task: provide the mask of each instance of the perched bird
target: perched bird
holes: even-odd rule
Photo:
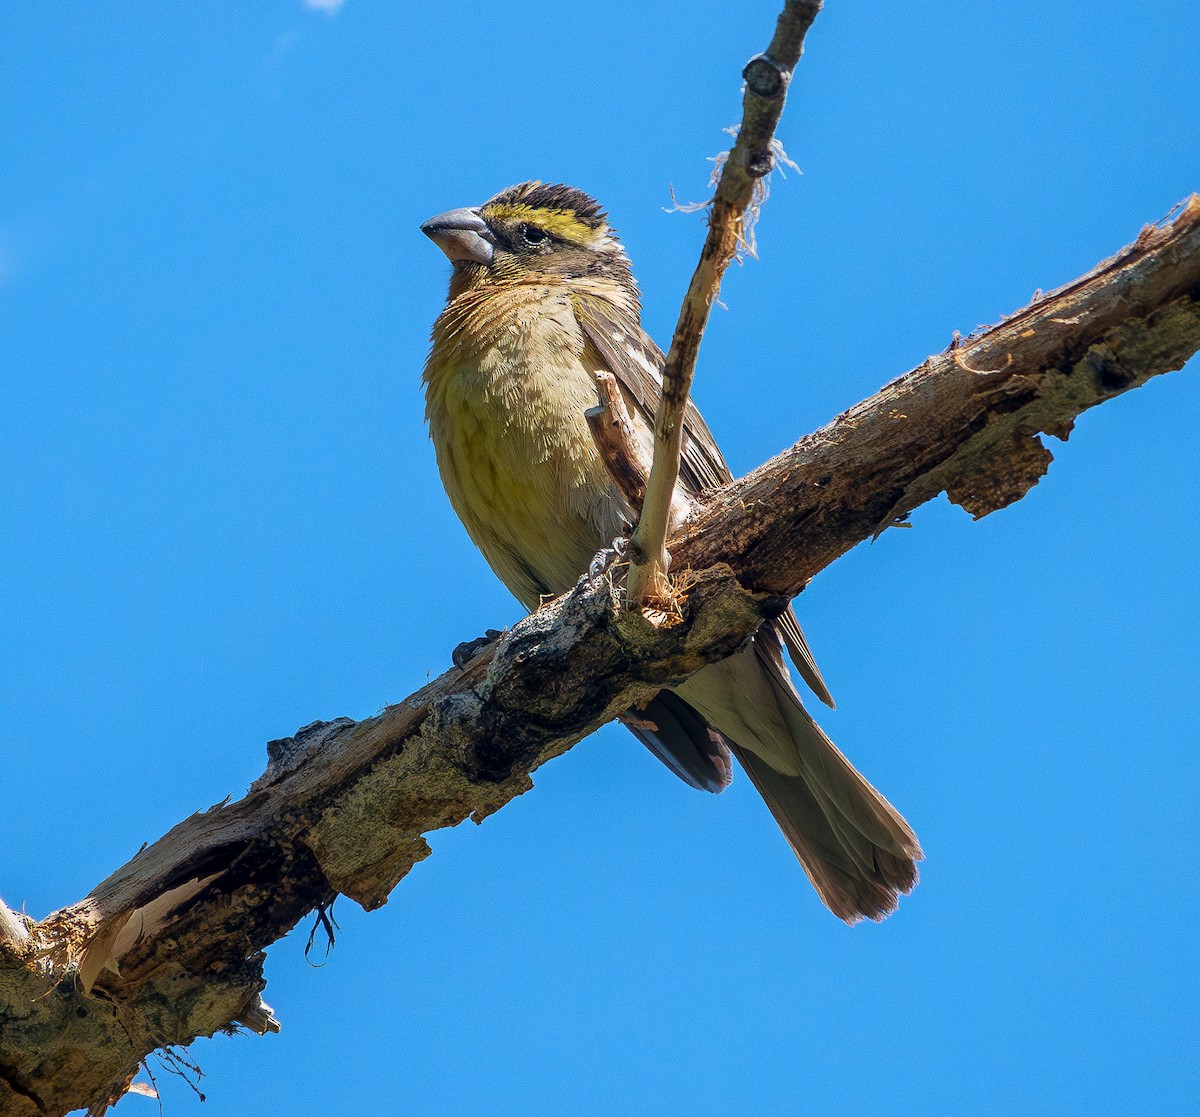
[[[447,303],[432,329],[432,347],[424,372],[426,415],[443,483],[455,510],[493,570],[528,610],[573,586],[590,562],[634,517],[596,451],[584,414],[598,402],[595,373],[614,374],[639,434],[649,447],[665,357],[640,326],[640,296],[625,251],[596,200],[569,186],[527,182],[505,190],[479,207],[450,210],[420,226],[454,264]],[[903,818],[852,766],[805,711],[782,658],[783,644],[815,695],[831,706],[832,701],[791,609],[762,627],[747,650],[709,666],[622,720],[676,774],[693,786],[717,793],[729,784],[735,755],[761,794],[826,906],[846,922],[886,916],[917,881],[918,840]],[[678,496],[685,509],[693,495],[731,480],[730,472],[698,410],[688,404]]]

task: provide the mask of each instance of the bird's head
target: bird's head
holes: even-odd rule
[[[583,191],[564,185],[548,185],[533,181],[507,188],[479,207],[455,209],[427,220],[421,227],[454,264],[454,286],[541,282],[588,278],[613,281],[630,288],[633,283],[628,257],[600,205]]]

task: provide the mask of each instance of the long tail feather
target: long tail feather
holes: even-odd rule
[[[853,766],[805,711],[784,667],[778,638],[770,629],[756,638],[755,646],[692,677],[677,690],[724,737],[758,789],[825,904],[847,923],[863,918],[880,919],[896,908],[899,896],[915,886],[921,851],[916,835],[895,809]]]
[[[918,879],[916,862],[920,857],[919,849],[904,857],[871,845],[872,863],[868,865],[851,850],[859,843],[846,837],[831,821],[803,777],[782,775],[751,751],[733,745],[733,751],[762,796],[823,902],[835,915],[851,924],[865,917],[880,921],[897,908],[899,896],[912,890]]]

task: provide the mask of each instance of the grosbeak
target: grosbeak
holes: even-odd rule
[[[638,433],[648,447],[665,357],[641,328],[639,292],[625,251],[597,201],[570,186],[526,182],[503,191],[479,207],[450,210],[421,226],[453,263],[447,303],[433,327],[431,351],[424,372],[426,415],[442,480],[458,516],[496,574],[528,610],[573,586],[596,554],[633,521],[633,513],[597,453],[584,413],[598,402],[596,373],[614,374]],[[802,677],[822,702],[833,703],[790,607],[779,619],[763,625],[749,647],[659,694],[622,720],[659,759],[692,786],[717,793],[730,783],[734,755],[760,792],[825,905],[846,922],[886,916],[917,881],[918,840],[903,818],[854,768],[805,711],[782,657],[785,645]],[[686,509],[695,495],[733,479],[709,430],[694,406],[687,406],[677,503]]]

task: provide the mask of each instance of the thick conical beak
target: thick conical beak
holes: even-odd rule
[[[421,230],[437,244],[451,261],[468,261],[486,265],[491,263],[495,238],[477,208],[461,208],[452,210],[429,219],[420,226]]]

